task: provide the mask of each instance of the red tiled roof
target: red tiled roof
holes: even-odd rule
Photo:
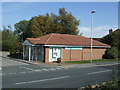
[[[27,38],[28,41],[32,44],[37,44],[52,45],[64,45],[79,46],[90,46],[90,39],[82,36],[72,35],[65,34],[61,34],[51,33],[53,34],[49,34],[41,37],[35,38]],[[110,46],[108,45],[95,40],[93,40],[93,46]]]

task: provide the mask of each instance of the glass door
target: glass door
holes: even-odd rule
[[[49,55],[49,62],[52,62],[57,61],[58,58],[61,58],[61,48],[57,47],[53,47],[48,50],[50,50]]]

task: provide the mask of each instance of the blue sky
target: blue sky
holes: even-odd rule
[[[54,13],[58,15],[58,12],[59,8],[66,8],[66,11],[70,12],[79,20],[80,20],[79,30],[83,33],[83,36],[90,37],[91,17],[91,12],[92,10],[96,10],[96,12],[93,16],[94,18],[94,22],[93,27],[94,25],[93,36],[96,37],[102,37],[108,34],[108,30],[112,28],[113,29],[117,29],[118,27],[118,3],[116,2],[15,2],[3,2],[2,5],[2,25],[6,25],[4,26],[11,25],[13,27],[15,23],[16,23],[22,20],[30,20],[31,18],[31,17],[39,15],[45,15],[47,13]]]

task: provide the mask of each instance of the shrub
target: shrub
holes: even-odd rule
[[[106,50],[106,52],[103,57],[103,58],[112,59],[118,59],[119,53],[118,49],[116,48],[118,47],[113,47],[111,48]]]

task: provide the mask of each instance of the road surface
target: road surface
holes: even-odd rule
[[[79,88],[88,85],[94,84],[98,84],[111,79],[113,75],[112,72],[113,68],[114,68],[118,69],[118,65],[117,62],[103,63],[97,64],[92,66],[88,66],[82,67],[80,65],[76,65],[76,67],[59,67],[43,65],[37,65],[24,63],[12,60],[12,59],[3,58],[3,62],[2,60],[3,66],[1,70],[2,70],[2,74],[0,74],[0,78],[2,75],[2,87],[5,88]]]

